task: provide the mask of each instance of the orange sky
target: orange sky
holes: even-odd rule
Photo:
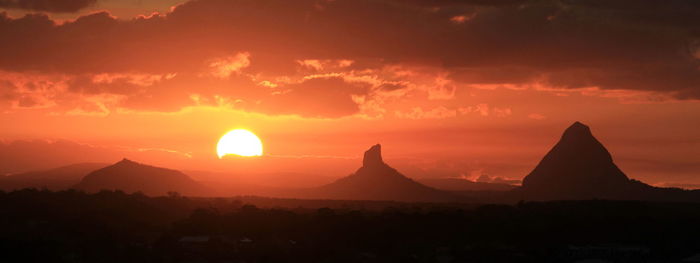
[[[269,173],[296,172],[299,184],[319,182],[315,177],[334,178],[346,175],[359,166],[361,153],[375,143],[383,143],[385,160],[410,177],[476,177],[483,174],[517,180],[528,173],[571,123],[579,120],[589,125],[628,176],[659,185],[700,184],[700,71],[700,39],[698,23],[687,23],[700,15],[700,6],[691,1],[670,1],[670,7],[636,3],[636,8],[593,1],[400,1],[396,0],[352,1],[221,0],[179,1],[121,1],[111,0],[55,1],[53,6],[41,6],[42,1],[18,0],[0,5],[0,83],[0,135],[3,173],[85,161],[115,162],[124,156],[147,163],[186,170]],[[219,136],[234,128],[247,128],[262,137],[266,155],[256,159],[217,160],[215,149]],[[60,142],[13,143],[14,140],[61,140]]]

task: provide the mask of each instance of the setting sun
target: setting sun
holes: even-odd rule
[[[251,156],[261,156],[263,153],[262,141],[253,133],[244,129],[236,129],[227,133],[221,137],[217,145],[217,153],[219,158],[232,154],[234,155],[250,157]]]

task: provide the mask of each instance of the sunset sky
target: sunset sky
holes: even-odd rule
[[[588,124],[627,176],[656,185],[700,188],[700,1],[686,0],[642,1],[570,0],[229,0],[0,0],[0,174],[47,168],[79,162],[115,162],[125,157],[141,162],[188,171],[216,171],[224,173],[291,173],[289,180],[304,185],[347,175],[361,165],[361,153],[372,145],[381,142],[385,161],[411,178],[450,177],[521,180],[575,120]],[[218,159],[215,144],[224,133],[235,128],[246,128],[261,137],[265,153],[262,157]]]

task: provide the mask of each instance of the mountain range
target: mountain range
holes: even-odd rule
[[[54,190],[72,188],[89,192],[118,189],[127,192],[140,191],[148,195],[164,195],[170,192],[196,196],[230,196],[244,194],[267,196],[312,199],[381,200],[416,202],[453,202],[457,201],[482,202],[516,202],[520,200],[573,200],[596,199],[677,201],[700,201],[700,190],[684,190],[676,188],[662,188],[651,186],[637,180],[631,179],[614,163],[612,155],[593,135],[589,126],[576,122],[565,130],[560,139],[524,179],[521,186],[505,184],[475,182],[457,178],[447,178],[412,180],[384,162],[379,144],[374,145],[364,153],[362,166],[353,173],[328,184],[310,188],[286,188],[245,185],[219,184],[214,182],[202,183],[179,171],[147,165],[124,159],[114,164],[88,163],[78,164],[40,171],[9,175],[0,178],[0,190],[12,190],[26,188],[43,188]]]

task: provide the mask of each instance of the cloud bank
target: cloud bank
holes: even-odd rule
[[[410,1],[386,0],[288,1],[284,0],[194,0],[175,7],[171,12],[125,20],[114,17],[106,12],[85,15],[60,25],[41,13],[14,18],[0,12],[0,71],[0,100],[16,108],[53,104],[72,108],[97,107],[84,98],[111,97],[102,105],[147,110],[170,111],[198,103],[220,104],[273,114],[292,114],[315,117],[340,117],[371,110],[381,113],[384,104],[401,97],[412,100],[456,99],[454,91],[469,85],[537,85],[553,89],[591,88],[662,93],[677,99],[700,99],[700,2],[690,0],[653,1],[551,0],[546,1],[508,0],[491,1],[471,0]],[[81,9],[79,3],[87,5],[92,1],[0,1],[0,6],[62,12]],[[424,97],[405,95],[425,91]],[[426,67],[435,74],[426,76]],[[59,2],[71,3],[58,8]],[[419,106],[410,104],[407,111]]]

